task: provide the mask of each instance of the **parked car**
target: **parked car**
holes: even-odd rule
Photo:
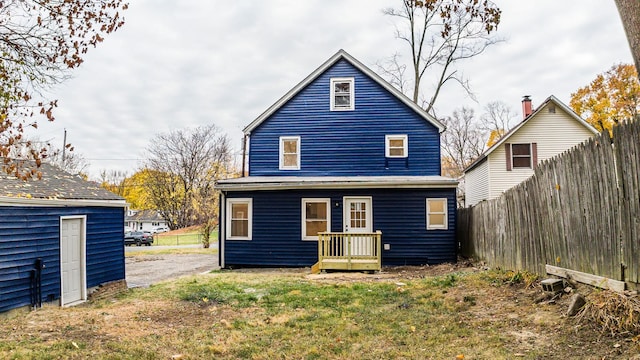
[[[124,242],[125,246],[128,245],[133,245],[140,246],[142,245],[151,246],[153,242],[153,236],[150,232],[137,231],[125,232]]]
[[[167,232],[169,231],[169,228],[166,226],[159,226],[161,227],[156,227],[151,230],[152,235],[153,234]]]

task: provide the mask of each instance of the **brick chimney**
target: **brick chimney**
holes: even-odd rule
[[[523,114],[523,119],[528,117],[532,112],[532,104],[531,100],[530,95],[527,95],[523,96],[522,104]]]

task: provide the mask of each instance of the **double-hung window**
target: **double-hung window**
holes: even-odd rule
[[[354,110],[355,106],[354,91],[354,78],[332,78],[330,81],[330,87],[331,91],[330,98],[330,111],[347,111]]]
[[[521,143],[517,144],[513,143],[505,143],[506,170],[511,171],[514,169],[534,169],[537,165],[538,160],[537,153],[537,143]]]
[[[385,135],[385,156],[389,158],[406,158],[408,153],[408,135]]]
[[[445,230],[448,228],[447,219],[447,198],[427,198],[426,201],[426,220],[427,230],[434,230],[436,229]]]
[[[326,198],[311,198],[307,199],[302,199],[302,240],[318,240],[318,233],[330,231],[330,199]]]
[[[251,240],[252,236],[252,199],[248,198],[235,198],[231,199],[227,199],[227,220],[226,224],[227,230],[227,239]]]
[[[279,170],[300,170],[300,136],[287,136],[285,137],[280,137],[279,164]]]
[[[511,144],[512,164],[513,168],[533,168],[531,163],[532,157],[531,144]]]

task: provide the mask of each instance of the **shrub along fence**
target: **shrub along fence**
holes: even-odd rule
[[[640,283],[640,122],[631,122],[614,127],[612,138],[605,132],[562,154],[538,165],[533,176],[495,199],[482,202],[471,208],[459,209],[457,227],[461,255],[482,259],[492,266],[531,271],[542,275],[546,274],[545,264],[552,265],[617,280]]]

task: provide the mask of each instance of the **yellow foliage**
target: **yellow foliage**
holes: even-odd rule
[[[500,129],[496,130],[491,130],[489,138],[487,142],[487,148],[491,147],[492,146],[505,134],[505,130],[503,129]]]
[[[635,66],[630,64],[617,64],[603,74],[598,74],[594,80],[587,86],[581,88],[571,94],[570,107],[599,131],[607,130],[611,131],[613,125],[619,122],[636,118],[640,107],[640,84]]]

